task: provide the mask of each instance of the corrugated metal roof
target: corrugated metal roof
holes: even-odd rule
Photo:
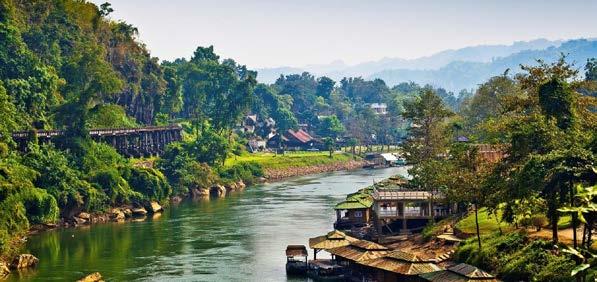
[[[287,138],[292,137],[296,139],[298,141],[302,143],[307,143],[311,141],[313,141],[313,139],[308,133],[301,129],[300,129],[296,131],[289,129],[285,137]]]

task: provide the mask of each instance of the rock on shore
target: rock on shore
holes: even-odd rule
[[[79,280],[76,281],[78,282],[100,282],[104,281],[102,276],[99,272],[95,272],[84,277]]]
[[[13,260],[11,267],[13,269],[22,269],[32,267],[36,265],[39,261],[39,259],[34,256],[30,254],[20,254],[22,255],[17,255]]]
[[[8,266],[5,262],[0,262],[0,279],[4,278],[5,277],[9,274],[10,274],[10,270]]]
[[[153,201],[147,206],[149,212],[153,213],[157,213],[162,211],[163,210],[162,206],[157,203],[158,202]]]
[[[202,198],[209,197],[209,189],[203,188],[194,188],[196,189],[191,189],[190,193],[193,198]]]
[[[146,209],[141,207],[140,208],[136,208],[132,209],[132,214],[136,216],[143,216],[147,214],[148,213]]]
[[[110,216],[113,220],[118,221],[124,220],[126,217],[124,213],[119,209],[115,209],[117,208],[113,209],[112,210]]]

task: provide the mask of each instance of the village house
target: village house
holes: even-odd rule
[[[318,140],[314,138],[305,131],[301,129],[296,131],[289,129],[283,135],[277,134],[268,140],[267,146],[271,148],[285,148],[289,150],[301,150],[318,149],[321,147],[322,143]]]
[[[247,135],[252,136],[260,137],[268,139],[275,134],[276,130],[275,131],[276,122],[270,117],[263,119],[258,116],[259,115],[251,114],[245,116],[237,127],[236,131]]]
[[[373,103],[368,106],[377,114],[380,115],[385,115],[389,112],[387,112],[387,108],[388,108],[386,103]]]
[[[257,115],[248,115],[243,119],[242,126],[242,131],[245,133],[250,133],[248,134],[254,133],[258,122],[257,121]]]
[[[445,270],[443,270],[421,274],[420,277],[425,281],[440,282],[497,282],[498,280],[492,275],[478,268],[464,263],[461,263],[456,265],[449,267]]]
[[[368,225],[371,221],[373,200],[370,194],[363,192],[359,192],[348,195],[346,200],[336,205],[335,208],[337,219],[334,225],[335,229],[347,230],[356,227],[362,227]]]
[[[247,143],[247,148],[249,152],[256,152],[263,151],[265,150],[267,146],[267,142],[261,138],[259,137],[256,137],[249,139]]]
[[[463,263],[451,266],[446,269],[439,265],[441,261],[438,257],[425,258],[415,254],[395,249],[373,242],[352,237],[340,231],[335,230],[325,235],[309,239],[309,245],[314,251],[314,258],[308,264],[315,264],[319,262],[324,262],[328,265],[342,268],[343,278],[349,281],[374,281],[378,282],[393,281],[443,281],[466,282],[472,281],[493,282],[498,281],[494,276],[476,267]],[[322,250],[331,254],[332,259],[317,259],[317,253]]]

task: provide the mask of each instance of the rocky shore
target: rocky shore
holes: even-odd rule
[[[32,225],[28,235],[33,235],[48,230],[59,228],[71,228],[101,223],[116,222],[123,222],[131,220],[139,220],[149,216],[159,215],[164,209],[158,202],[149,202],[144,205],[129,205],[118,207],[114,207],[105,212],[95,212],[93,213],[81,212],[71,217],[63,218],[56,224]],[[353,160],[346,162],[341,162],[303,167],[292,167],[281,169],[265,169],[265,177],[258,179],[258,182],[268,182],[279,181],[291,177],[328,172],[344,170],[351,170],[361,168],[365,162],[358,160]],[[235,191],[241,191],[245,189],[246,185],[242,180],[237,182],[222,184],[217,184],[210,187],[191,189],[187,197],[198,198],[206,198],[211,196],[224,197],[228,194]],[[22,268],[33,267],[39,262],[33,255],[26,254],[13,256],[28,263],[18,263],[19,267],[13,267],[14,262],[10,263],[4,262],[0,258],[0,279],[9,274],[11,270],[17,270]],[[169,202],[175,204],[183,200],[181,196],[173,196]],[[81,281],[101,281],[101,277],[97,280],[93,279],[87,280],[82,279]],[[91,274],[90,278],[96,278],[96,274]],[[22,238],[21,242],[25,242],[26,238]]]
[[[346,170],[352,170],[362,168],[365,163],[361,160],[353,160],[346,162],[339,162],[335,163],[318,165],[314,166],[300,167],[292,167],[281,169],[265,169],[265,176],[268,181],[278,181],[286,178],[298,176],[328,172]]]

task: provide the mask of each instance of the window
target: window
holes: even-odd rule
[[[362,211],[355,211],[354,214],[355,217],[363,217]]]

